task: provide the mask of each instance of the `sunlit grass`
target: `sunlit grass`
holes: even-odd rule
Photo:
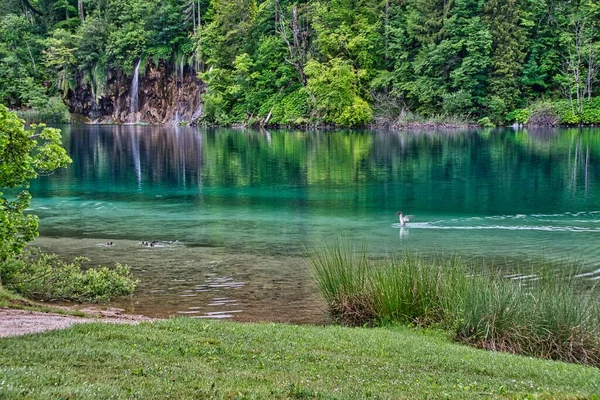
[[[600,390],[600,369],[480,350],[451,342],[443,333],[404,327],[382,328],[350,328],[335,326],[294,326],[278,324],[249,324],[217,322],[180,318],[135,326],[100,324],[81,324],[66,330],[15,338],[0,339],[0,399],[53,399],[57,398],[102,399],[112,398],[175,399],[201,398],[250,399],[283,398],[356,399],[375,398],[384,399],[545,398],[593,398]]]

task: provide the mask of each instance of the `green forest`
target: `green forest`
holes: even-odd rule
[[[203,83],[203,123],[216,125],[249,124],[289,126],[323,125],[340,126],[393,126],[422,121],[478,121],[483,125],[504,125],[519,122],[543,125],[600,123],[600,101],[593,99],[598,93],[598,31],[600,27],[600,4],[592,0],[570,1],[542,0],[306,0],[4,0],[0,6],[0,102],[12,109],[37,109],[52,114],[65,114],[72,93],[86,84],[97,97],[103,95],[109,71],[120,71],[131,77],[135,68],[149,63],[192,68]]]

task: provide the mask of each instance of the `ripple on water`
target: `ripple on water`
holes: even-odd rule
[[[201,316],[194,316],[190,318],[211,319],[226,319],[231,318],[234,316],[231,314],[242,313],[242,310],[231,310],[229,311],[222,311],[208,312],[205,314]]]
[[[600,269],[596,269],[596,270],[590,272],[582,273],[574,276],[577,278],[590,277],[591,281],[592,280],[600,279]]]
[[[412,223],[403,228],[418,229],[456,230],[498,230],[521,231],[536,231],[559,232],[577,232],[600,233],[600,227],[592,228],[576,226],[559,226],[537,225],[516,225],[512,226],[508,225],[445,225],[429,223]],[[401,224],[397,223],[392,225],[396,228],[402,228]]]
[[[427,222],[418,222],[410,223],[403,228],[407,229],[465,230],[492,230],[525,231],[563,232],[582,233],[600,233],[599,221],[597,218],[598,212],[592,211],[590,212],[572,212],[549,214],[523,214],[457,218]],[[402,228],[401,224],[397,223],[392,225],[396,228]],[[501,222],[497,223],[488,224],[487,221]]]

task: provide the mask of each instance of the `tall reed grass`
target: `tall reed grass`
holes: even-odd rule
[[[33,108],[16,110],[17,115],[28,124],[51,123],[69,123],[71,120],[71,116],[68,108],[60,97],[52,97],[42,105]]]
[[[597,292],[594,287],[582,287],[576,277],[577,267],[571,264],[550,268],[546,265],[530,267],[536,276],[535,280],[520,281],[510,280],[486,268],[469,266],[461,257],[425,256],[406,254],[375,259],[369,258],[366,249],[338,246],[313,252],[309,256],[314,278],[334,320],[345,325],[380,325],[400,323],[439,327],[451,331],[455,339],[478,347],[539,357],[600,366],[600,305]]]

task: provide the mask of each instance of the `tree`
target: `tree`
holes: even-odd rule
[[[47,44],[47,48],[44,53],[45,57],[45,63],[47,67],[55,72],[58,79],[58,86],[65,97],[69,88],[73,89],[70,85],[77,62],[76,56],[77,48],[77,44],[81,38],[63,29],[58,29],[53,32],[53,35],[46,40]]]
[[[9,14],[0,18],[0,102],[10,107],[35,106],[46,103],[47,99],[43,82],[46,77],[46,70],[41,60],[43,47],[43,43],[40,36],[35,33],[35,28],[25,17]]]
[[[573,114],[583,114],[584,100],[591,100],[593,85],[598,68],[597,63],[597,50],[598,45],[596,41],[597,29],[591,22],[598,17],[598,13],[597,6],[591,7],[580,6],[569,18],[567,29],[570,30],[563,33],[562,38],[566,45],[568,53],[563,63],[563,79],[564,91],[571,104]]]
[[[514,109],[518,104],[520,96],[520,79],[523,67],[525,39],[525,33],[520,24],[522,11],[518,6],[517,0],[488,0],[484,8],[485,14],[484,20],[488,25],[493,39],[493,50],[491,62],[492,70],[490,81],[490,91],[502,101],[508,110]]]
[[[19,192],[12,196],[0,193],[0,263],[19,254],[28,242],[32,240],[37,236],[38,220],[36,216],[23,213],[29,206],[31,197],[27,190],[30,182],[40,174],[48,174],[60,167],[64,167],[71,162],[65,151],[61,146],[61,139],[60,130],[43,126],[35,127],[31,130],[25,129],[23,121],[18,118],[15,113],[9,112],[5,106],[0,105],[0,189],[5,188],[9,189],[22,188]]]
[[[350,63],[339,58],[334,58],[326,64],[322,64],[314,60],[310,60],[304,69],[308,79],[306,89],[311,97],[314,104],[314,109],[320,120],[342,126],[359,126],[367,124],[373,115],[369,104],[358,95],[358,82],[364,71],[356,71]]]

